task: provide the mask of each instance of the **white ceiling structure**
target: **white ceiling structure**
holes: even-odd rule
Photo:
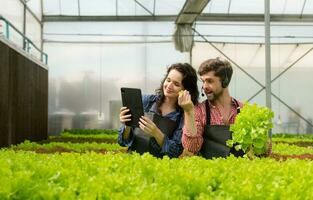
[[[240,43],[260,43],[264,42],[264,0],[204,0],[197,1],[193,0],[186,1],[184,0],[96,0],[89,1],[85,0],[45,0],[43,3],[43,22],[139,22],[167,22],[186,23],[195,22],[195,28],[211,41],[219,42]],[[313,38],[312,34],[313,30],[313,0],[302,0],[298,1],[290,0],[276,0],[270,2],[270,6],[272,35],[272,43],[313,43]],[[188,6],[190,10],[186,10],[184,15],[184,5],[190,2]],[[196,36],[195,40],[202,40]],[[34,0],[30,0],[29,3]]]
[[[279,53],[272,52],[272,63],[277,61],[277,54],[279,57],[279,64],[271,66],[285,69],[272,75],[273,79],[268,79],[263,81],[259,81],[250,73],[245,64],[245,56],[234,58],[234,49],[232,49],[237,44],[241,51],[251,54],[249,60],[256,65],[265,66],[266,43],[265,36],[265,0],[170,0],[172,1],[164,0],[95,0],[91,1],[83,0],[45,0],[43,7],[43,22],[48,23],[83,22],[167,22],[176,24],[169,33],[162,32],[162,29],[158,29],[153,33],[146,33],[142,34],[148,36],[156,37],[160,40],[171,40],[172,33],[174,33],[174,41],[176,49],[182,51],[190,51],[191,63],[197,63],[204,58],[196,56],[209,46],[208,52],[227,58],[232,61],[235,66],[254,81],[261,88],[248,99],[253,99],[263,90],[266,85],[276,81],[280,77],[301,62],[301,67],[310,66],[311,61],[306,59],[312,54],[313,34],[313,0],[280,0],[270,1],[270,18],[271,42],[275,50],[279,49]],[[274,98],[293,112],[304,121],[312,126],[312,122],[308,121],[306,117],[302,116],[298,111],[290,106],[276,94],[270,91]],[[287,63],[282,64],[280,59],[288,54],[287,58],[295,57]],[[287,51],[282,55],[283,48]],[[138,33],[128,34],[138,36]],[[144,41],[149,43],[149,38]],[[261,48],[254,45],[262,45]],[[296,43],[296,47],[292,46]],[[231,49],[228,53],[227,49]]]

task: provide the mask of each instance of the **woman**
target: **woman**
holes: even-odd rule
[[[130,151],[136,151],[139,153],[143,153],[148,152],[157,157],[162,157],[165,155],[169,156],[170,158],[177,157],[182,153],[183,149],[181,141],[183,122],[184,122],[183,115],[183,110],[178,105],[178,100],[179,92],[186,89],[189,93],[194,104],[198,103],[197,75],[195,69],[190,65],[186,63],[178,63],[172,65],[168,68],[167,73],[161,84],[160,88],[156,90],[156,95],[147,95],[143,96],[143,106],[145,113],[153,113],[153,120],[146,116],[141,116],[139,124],[140,128],[134,129],[125,125],[125,122],[130,121],[129,109],[125,107],[120,108],[120,122],[124,125],[119,129],[118,143],[122,146],[128,146]]]

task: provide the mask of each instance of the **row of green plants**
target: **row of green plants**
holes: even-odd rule
[[[287,138],[302,139],[308,139],[313,140],[313,133],[311,134],[287,134],[281,133],[279,134],[274,134],[273,133],[272,138],[280,138],[278,139]]]
[[[73,153],[55,154],[38,154],[30,152],[7,150],[0,150],[0,199],[122,199],[313,199],[312,187],[313,181],[313,162],[292,159],[282,162],[278,162],[272,159],[266,158],[249,160],[251,159],[230,157],[226,159],[220,159],[206,160],[199,157],[191,157],[183,159],[155,158],[147,154],[140,156],[136,154],[99,154],[92,152],[84,154]]]
[[[107,143],[98,143],[94,142],[90,143],[86,142],[87,143],[81,143],[61,142],[53,142],[41,144],[35,143],[37,142],[24,141],[23,143],[9,147],[14,150],[34,151],[41,150],[46,150],[50,152],[49,150],[54,150],[57,152],[71,151],[81,153],[91,151],[101,151],[99,150],[108,151],[113,151],[122,150],[126,151],[126,147],[122,147],[115,143],[111,144]]]
[[[88,134],[74,134],[67,132],[63,132],[59,135],[61,136],[52,136],[53,139],[53,137],[66,138],[87,138],[104,139],[117,139],[118,134],[90,134],[92,133]]]
[[[272,126],[273,112],[266,108],[255,105],[246,104],[231,129],[234,133],[233,139],[228,141],[228,145],[245,151],[250,159],[230,157],[223,159],[206,160],[200,157],[192,157],[181,159],[170,159],[166,157],[162,159],[155,158],[148,154],[141,156],[137,154],[125,154],[126,150],[117,144],[97,143],[90,143],[52,142],[40,144],[28,141],[7,149],[0,150],[0,199],[311,199],[313,195],[310,188],[313,182],[313,164],[310,160],[290,159],[283,161],[277,161],[271,157],[259,158],[255,156],[265,152],[268,142],[268,131]],[[283,155],[290,155],[313,154],[313,148],[296,146],[291,142],[299,140],[308,142],[311,138],[286,137],[273,137],[273,153]],[[66,130],[61,135],[55,138],[65,138],[86,140],[93,139],[117,139],[117,130]],[[50,150],[63,154],[38,154],[34,152],[46,152]],[[107,154],[98,154],[104,150]]]
[[[60,135],[56,136],[49,136],[48,140],[44,141],[47,142],[64,142],[81,143],[87,142],[108,143],[117,143],[117,140],[118,134],[117,130],[97,130],[99,129],[91,130],[80,130],[77,129],[73,130],[64,130]]]
[[[284,142],[289,143],[304,142],[309,142],[307,143],[311,142],[312,144],[313,140],[313,137],[312,139],[308,137],[286,137],[288,138],[282,137],[273,137],[272,140],[274,142]]]
[[[274,143],[272,147],[272,152],[276,154],[285,155],[295,155],[308,154],[312,154],[313,156],[313,147],[299,147],[301,146],[285,143]]]
[[[118,145],[117,143],[98,143],[94,142],[90,143],[88,142],[82,143],[60,142],[53,142],[40,144],[35,142],[26,141],[20,144],[11,146],[11,149],[16,150],[35,151],[42,150],[46,150],[51,153],[51,150],[55,150],[55,152],[62,152],[66,151],[77,152],[82,153],[91,151],[95,151],[97,152],[102,150],[105,151],[116,151],[120,150],[121,151],[126,152],[127,149]],[[272,153],[284,155],[290,155],[313,154],[313,147],[301,147],[296,145],[285,143],[278,143],[280,142],[272,144]]]
[[[66,134],[77,135],[104,135],[102,134],[109,135],[118,135],[118,131],[115,129],[69,129],[71,130],[66,129],[60,134],[68,133]]]

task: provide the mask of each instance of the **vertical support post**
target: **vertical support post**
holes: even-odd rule
[[[118,16],[118,0],[116,0],[116,16]]]
[[[9,30],[10,27],[8,21],[4,20],[5,22],[5,26],[6,32],[5,30],[6,34],[6,38],[9,40],[10,35]]]
[[[23,50],[27,49],[26,48],[27,43],[26,45],[27,42],[25,37],[24,37],[26,34],[26,2],[24,2],[23,7]]]
[[[25,46],[24,50],[28,53],[30,52],[30,43],[25,37],[24,40]]]
[[[80,16],[80,0],[78,0],[77,5],[78,3],[78,16]]]
[[[270,21],[270,0],[265,0],[265,10],[264,17],[265,23],[265,67],[266,65],[265,74],[265,78],[266,96],[266,106],[271,109],[272,105],[271,100],[271,44]],[[271,129],[269,132],[269,137],[273,136],[272,135]]]
[[[44,62],[44,58],[42,57],[44,57],[43,48],[43,0],[40,0],[41,17],[40,28],[40,52],[41,50],[40,55],[41,62]]]
[[[147,63],[148,61],[147,55],[148,56],[147,50],[148,52],[147,42],[147,38],[148,30],[147,23],[143,23],[142,27],[143,39],[144,43],[143,54],[143,59],[144,75],[144,93],[147,93],[148,83],[147,79],[148,77],[148,68],[147,70],[148,65]]]

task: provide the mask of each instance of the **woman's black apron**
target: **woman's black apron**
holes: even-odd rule
[[[207,122],[207,123],[204,130],[204,135],[203,133],[204,140],[200,151],[200,155],[206,158],[210,159],[214,157],[227,157],[231,153],[235,155],[236,156],[243,156],[243,151],[236,151],[233,146],[232,148],[231,148],[226,145],[227,140],[232,138],[232,134],[229,129],[231,127],[228,125],[210,125],[211,123],[210,109],[209,104],[207,99],[205,103],[206,104]],[[240,112],[240,107],[237,101],[234,98],[237,109],[237,114],[241,113]]]
[[[139,128],[135,128],[133,132],[134,136],[134,140],[129,150],[134,151],[135,151],[140,154],[147,152],[157,157],[162,157],[163,155],[158,151],[152,148],[152,140],[155,140],[155,138],[145,133]],[[174,121],[160,115],[154,113],[153,117],[153,121],[158,128],[166,135],[171,139],[173,136],[174,131],[176,130],[179,124],[179,122]]]

